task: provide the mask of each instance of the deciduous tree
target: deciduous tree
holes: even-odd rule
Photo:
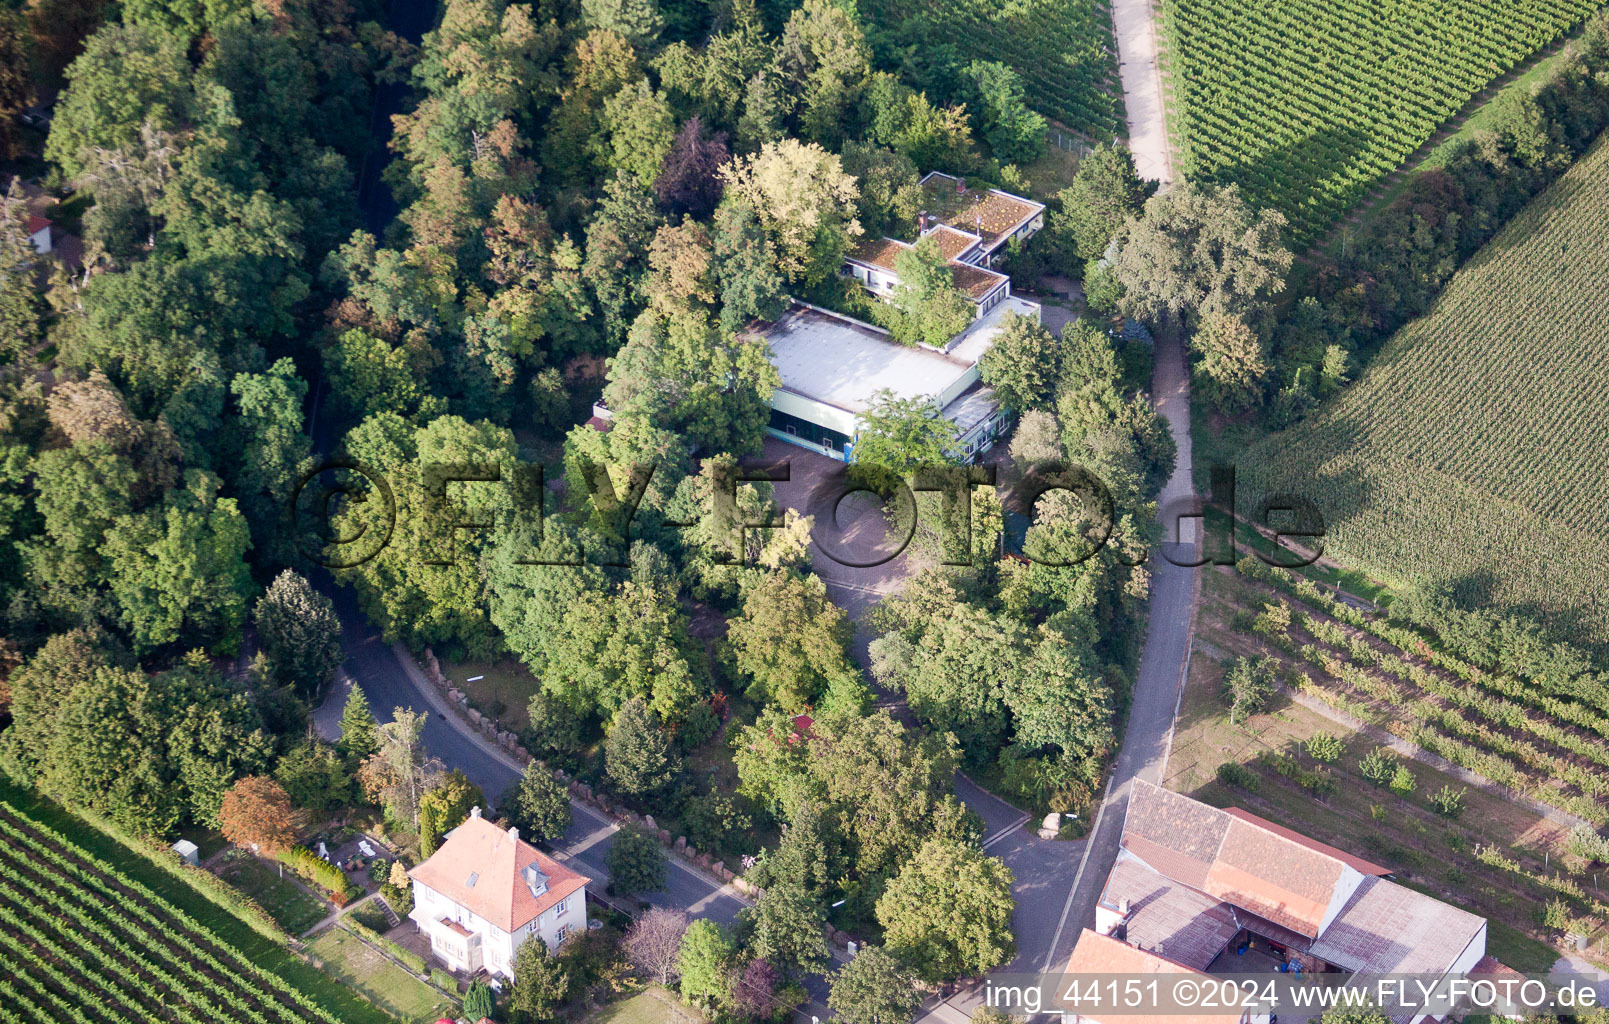
[[[900,251],[893,261],[898,281],[886,302],[875,307],[880,319],[895,339],[904,343],[942,346],[972,323],[977,307],[956,285],[955,274],[935,240],[928,236],[919,240],[914,247]]]
[[[1010,960],[1016,951],[1010,923],[1014,904],[1011,892],[1012,873],[1003,863],[973,846],[945,839],[930,839],[900,871],[877,904],[877,918],[884,928],[888,950],[909,963],[920,978],[935,982],[984,973]]]
[[[226,839],[235,845],[252,847],[269,856],[280,853],[295,843],[295,834],[291,822],[292,804],[284,788],[274,780],[258,776],[251,776],[238,780],[225,794],[219,815],[220,827]]]
[[[606,771],[612,783],[624,792],[636,796],[654,793],[668,785],[675,769],[669,750],[669,740],[644,699],[635,696],[624,703],[615,715],[608,732],[605,754]]]
[[[552,842],[562,836],[570,825],[573,813],[567,790],[540,762],[533,760],[527,766],[520,782],[506,802],[503,811],[512,823],[519,828],[522,836],[533,842]]]
[[[657,839],[634,827],[626,826],[615,833],[606,858],[611,887],[615,892],[628,895],[663,890],[668,877],[668,862],[664,851]]]
[[[435,779],[419,800],[418,822],[421,854],[425,859],[433,854],[445,833],[458,826],[469,816],[471,809],[485,805],[485,798],[480,788],[474,784],[457,768]]]
[[[662,985],[669,985],[671,976],[675,973],[682,946],[683,937],[689,926],[689,917],[681,911],[656,906],[638,918],[627,931],[623,941],[623,947],[627,957],[634,967],[648,977],[656,979]]]
[[[828,1004],[837,1016],[848,1024],[910,1024],[923,998],[914,977],[896,958],[881,946],[867,946],[833,975]]]
[[[821,581],[812,574],[778,571],[764,575],[745,590],[741,617],[731,620],[726,641],[736,669],[749,680],[749,693],[796,714],[813,705],[834,681],[857,674],[846,653],[852,632],[844,612],[831,602]]]

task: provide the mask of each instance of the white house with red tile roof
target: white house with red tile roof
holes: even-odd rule
[[[48,254],[53,250],[52,222],[46,218],[38,215],[29,215],[27,219],[27,230],[30,237],[30,241],[38,254]]]
[[[512,978],[515,952],[523,942],[539,936],[552,950],[569,934],[587,929],[585,893],[589,879],[566,868],[518,837],[517,828],[502,829],[484,818],[477,806],[463,824],[451,831],[434,855],[408,873],[413,882],[414,907],[408,916],[430,939],[433,953],[454,971],[473,973],[482,970]]]

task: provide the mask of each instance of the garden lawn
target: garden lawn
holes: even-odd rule
[[[331,926],[309,944],[308,953],[324,965],[326,972],[357,990],[379,1005],[406,1021],[421,1021],[450,1016],[458,1007],[438,991],[381,954],[354,934],[341,928]]]
[[[282,879],[277,867],[243,851],[235,850],[229,853],[217,867],[216,872],[222,879],[254,899],[290,934],[299,935],[328,915],[332,910],[325,902],[310,894],[293,880],[295,876],[288,871]]]
[[[657,986],[652,986],[628,999],[608,1004],[586,1019],[587,1024],[702,1024],[703,1018],[692,1009],[680,1003],[673,994]]]
[[[522,665],[511,658],[497,661],[457,663],[442,661],[440,667],[450,685],[466,693],[472,707],[499,720],[504,728],[519,733],[529,725],[528,709],[529,699],[540,689],[540,682]],[[483,677],[473,682],[467,681],[476,676]]]

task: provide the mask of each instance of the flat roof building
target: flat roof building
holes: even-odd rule
[[[900,344],[881,328],[808,304],[796,303],[779,319],[754,330],[770,344],[772,362],[783,379],[773,395],[770,432],[783,439],[840,460],[851,460],[861,416],[871,408],[877,395],[886,389],[899,399],[927,399],[955,424],[959,436],[957,456],[969,461],[989,448],[1007,419],[979,375],[978,362],[993,343],[1006,314],[1015,313],[1038,319],[1039,305],[1008,296],[943,347]]]

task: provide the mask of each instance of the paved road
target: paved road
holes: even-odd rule
[[[1147,632],[1121,748],[1074,889],[1062,908],[1061,922],[1040,969],[1051,970],[1066,961],[1082,927],[1093,924],[1096,902],[1117,853],[1131,783],[1135,777],[1161,783],[1182,683],[1187,669],[1199,583],[1199,570],[1179,566],[1154,552],[1149,564],[1152,573]],[[1181,561],[1192,561],[1198,548],[1195,521],[1183,520],[1184,543],[1177,543],[1180,521],[1174,517],[1192,500],[1188,373],[1181,340],[1171,332],[1158,335],[1153,390],[1155,405],[1171,427],[1179,450],[1174,469],[1158,500],[1166,551]]]
[[[1166,116],[1158,57],[1158,43],[1152,0],[1113,0],[1112,11],[1128,125],[1128,145],[1141,178],[1170,184],[1174,177],[1168,142]]]
[[[502,793],[519,779],[522,773],[511,757],[446,713],[445,700],[430,686],[412,660],[386,642],[361,617],[349,590],[340,590],[335,599],[342,618],[346,658],[343,667],[348,676],[315,713],[314,720],[320,734],[333,741],[339,734],[339,718],[351,682],[361,687],[379,722],[390,721],[397,706],[431,713],[423,732],[427,753],[440,759],[447,767],[461,770],[495,805]],[[747,903],[731,889],[673,859],[666,890],[646,897],[651,904],[681,908],[692,914],[729,924]],[[582,803],[572,800],[573,822],[562,839],[553,844],[555,856],[595,880],[595,889],[601,892],[607,881],[606,858],[616,827],[609,819]]]

